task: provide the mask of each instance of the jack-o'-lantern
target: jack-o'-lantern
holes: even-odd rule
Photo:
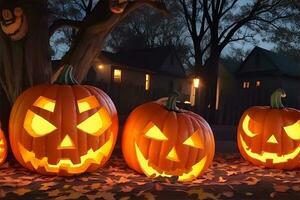
[[[243,157],[254,164],[272,168],[285,169],[293,169],[300,166],[300,111],[290,108],[285,108],[281,102],[281,98],[286,96],[285,92],[281,89],[277,89],[271,96],[271,107],[265,106],[260,106],[252,107],[245,111],[240,120],[237,137],[238,145],[240,151]]]
[[[104,92],[97,88],[86,85],[78,85],[72,76],[72,66],[65,66],[58,80],[53,85],[41,85],[30,88],[18,97],[13,107],[10,118],[9,127],[10,143],[14,154],[16,158],[24,167],[42,174],[49,174],[66,176],[93,171],[104,165],[109,158],[116,142],[118,129],[118,119],[116,110],[112,101]]]
[[[128,3],[128,0],[110,0],[109,2],[111,11],[114,13],[119,14],[123,13],[123,12],[126,7]]]
[[[2,8],[1,13],[1,19],[0,17],[1,23],[1,28],[2,30],[11,40],[16,41],[23,39],[26,35],[28,31],[28,23],[26,15],[24,12],[23,8],[21,7],[17,4],[13,2],[5,2],[6,5]]]
[[[7,144],[5,136],[2,130],[0,128],[0,165],[4,163],[6,159],[7,155]]]
[[[178,177],[178,181],[190,181],[200,176],[209,166],[213,159],[215,148],[213,133],[208,123],[200,116],[190,111],[183,110],[176,107],[176,99],[179,95],[175,93],[168,98],[166,105],[160,102],[151,102],[141,105],[132,111],[126,122],[123,133],[122,142],[122,149],[125,160],[130,167],[138,172],[143,173],[147,176],[152,178],[160,176],[165,177]]]

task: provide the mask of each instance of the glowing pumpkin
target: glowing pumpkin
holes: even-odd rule
[[[126,7],[128,3],[128,0],[109,0],[110,7],[111,11],[112,12],[116,14],[120,14],[123,13],[123,12]]]
[[[93,171],[104,165],[109,158],[116,142],[118,129],[118,122],[117,113],[114,105],[110,98],[101,90],[91,86],[83,85],[78,85],[72,77],[72,67],[66,66],[56,83],[52,85],[42,85],[31,88],[24,92],[16,101],[12,110],[9,125],[9,131],[11,147],[16,158],[24,167],[42,174],[65,175],[72,175]]]
[[[2,130],[0,128],[0,165],[4,163],[6,159],[7,155],[7,144],[5,136]]]
[[[300,113],[298,110],[290,108],[286,108],[282,105],[281,98],[286,96],[285,92],[281,89],[277,89],[271,96],[271,107],[264,106],[258,107],[260,106],[252,107],[245,111],[239,123],[237,136],[238,146],[243,157],[254,164],[272,168],[287,169],[293,169],[299,166],[300,160]]]
[[[126,122],[124,129],[122,140],[122,149],[125,160],[130,167],[138,172],[143,173],[149,177],[155,177],[159,176],[166,177],[178,176],[178,181],[189,181],[198,177],[209,167],[213,159],[215,148],[213,133],[207,122],[200,116],[192,112],[176,108],[176,99],[179,94],[175,94],[168,98],[167,104],[163,105],[158,102],[149,102],[138,107],[131,113]]]
[[[4,33],[12,39],[10,40],[17,41],[23,39],[26,35],[28,31],[28,23],[26,15],[25,16],[24,11],[21,7],[17,6],[13,6],[10,8],[6,8],[2,10],[1,11],[1,28]]]

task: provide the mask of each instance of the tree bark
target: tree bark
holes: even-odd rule
[[[21,6],[24,10],[28,20],[29,28],[28,32],[25,38],[19,41],[13,41],[0,30],[0,77],[1,85],[5,92],[6,96],[12,106],[13,103],[22,91],[33,85],[50,81],[51,73],[51,66],[49,58],[48,26],[47,5],[47,0],[27,0],[22,2]]]

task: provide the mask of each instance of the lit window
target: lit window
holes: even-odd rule
[[[117,69],[115,69],[114,72],[114,81],[117,82],[121,82],[121,74],[122,74],[121,70]]]
[[[249,88],[250,88],[250,82],[245,82],[247,81],[243,82],[243,87],[244,89]]]
[[[256,81],[256,86],[259,87],[261,86],[261,81]]]
[[[200,79],[198,78],[194,78],[193,80],[193,84],[195,88],[199,88],[200,83]]]
[[[149,90],[150,88],[150,75],[148,74],[146,74],[145,79],[145,90]]]

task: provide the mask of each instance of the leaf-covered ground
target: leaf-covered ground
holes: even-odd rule
[[[118,199],[122,200],[135,199],[155,200],[156,199],[179,199],[181,200],[188,199],[281,199],[293,200],[300,199],[300,170],[288,171],[265,169],[254,166],[242,159],[239,154],[216,154],[212,167],[199,179],[189,183],[177,183],[174,179],[156,180],[149,179],[142,175],[136,173],[127,167],[119,153],[115,153],[110,160],[106,167],[94,173],[86,174],[72,178],[42,176],[28,171],[17,164],[5,164],[0,169],[0,197],[4,199],[56,199],[60,200],[67,199],[102,199],[109,200]]]

